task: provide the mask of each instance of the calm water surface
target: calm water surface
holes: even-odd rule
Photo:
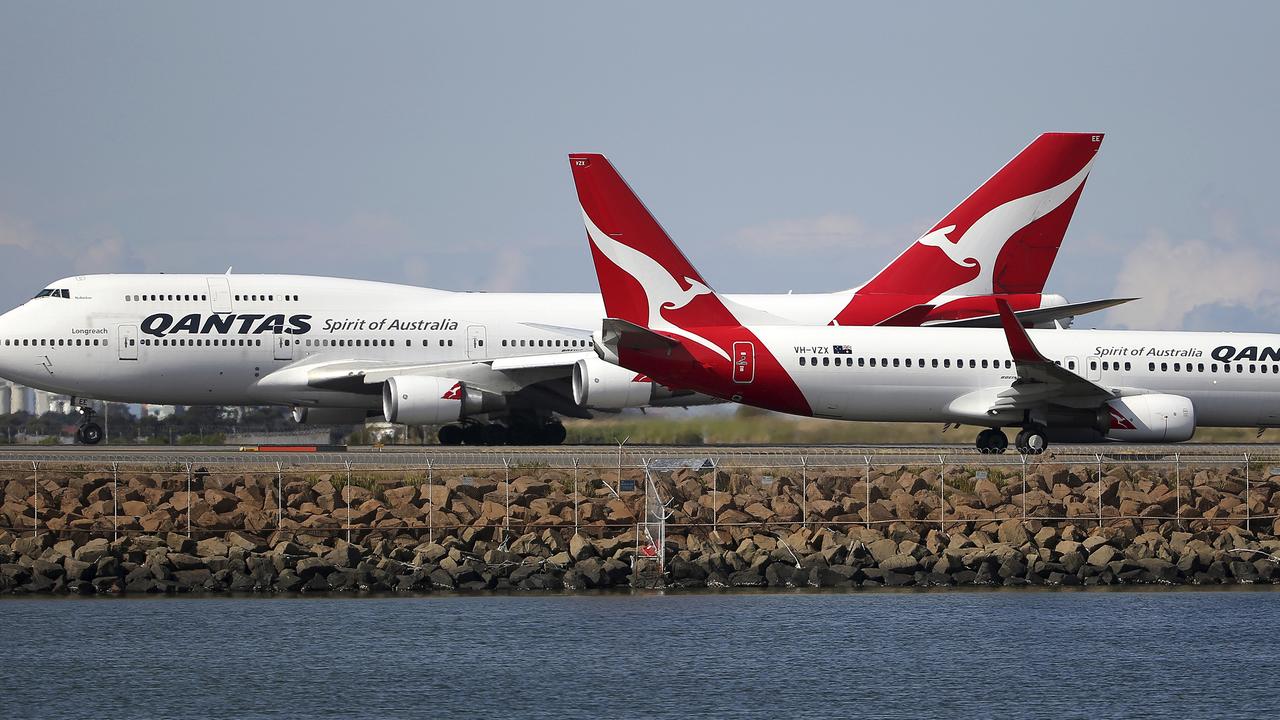
[[[417,717],[680,718],[694,715],[731,718],[882,717],[1265,717],[1280,714],[1280,591],[1258,591],[805,593],[378,598],[0,600],[0,717]]]

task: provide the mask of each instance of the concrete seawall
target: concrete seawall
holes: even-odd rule
[[[71,466],[1,467],[0,593],[111,594],[248,592],[408,592],[589,589],[629,587],[809,587],[866,588],[886,586],[1204,584],[1280,582],[1280,479],[1271,468],[1237,462],[1182,465],[1100,462],[1096,465],[1036,463],[1018,467],[911,463],[838,467],[729,468],[685,467],[634,469],[513,467],[497,469],[262,469],[158,467],[104,470]]]

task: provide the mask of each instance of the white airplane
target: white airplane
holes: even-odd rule
[[[1191,439],[1197,427],[1264,427],[1280,425],[1280,335],[1206,332],[1157,332],[1053,329],[1027,331],[1005,299],[995,298],[1002,328],[832,327],[770,316],[714,292],[613,169],[593,154],[569,156],[607,315],[594,344],[603,358],[669,386],[790,414],[848,420],[962,423],[988,427],[978,435],[976,445],[983,452],[1002,453],[1010,443],[1002,428],[1019,427],[1015,443],[1021,453],[1044,452],[1050,433],[1139,442],[1175,442]]]
[[[77,397],[84,416],[78,439],[91,445],[103,437],[88,399],[165,404],[289,405],[299,422],[348,423],[379,415],[396,424],[442,424],[438,437],[442,444],[560,443],[566,434],[556,415],[579,417],[631,407],[692,405],[721,400],[662,385],[598,359],[589,342],[605,313],[599,294],[454,292],[348,279],[290,275],[231,275],[92,275],[63,278],[0,318],[0,376],[34,387]],[[1110,300],[1071,304],[1060,296],[1042,294],[1044,282],[1101,141],[1101,135],[1043,134],[865,286],[840,293],[734,296],[735,303],[802,323],[919,325],[992,322],[995,296],[1009,300],[1029,322],[1056,322],[1121,301]]]

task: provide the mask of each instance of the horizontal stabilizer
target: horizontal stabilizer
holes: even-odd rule
[[[1045,308],[1028,309],[1014,312],[1019,322],[1025,325],[1038,325],[1095,312],[1135,300],[1138,298],[1110,298],[1062,305]],[[955,320],[943,320],[924,323],[929,327],[972,327],[995,328],[1002,327],[999,313]]]

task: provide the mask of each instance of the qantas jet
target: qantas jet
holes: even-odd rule
[[[615,171],[592,154],[569,156],[607,316],[594,343],[601,357],[666,385],[790,414],[860,421],[922,421],[986,426],[975,442],[982,452],[1003,453],[1010,442],[1002,428],[1017,427],[1016,448],[1031,455],[1045,451],[1050,433],[1141,442],[1187,441],[1198,426],[1280,426],[1280,334],[1074,330],[1026,330],[1005,298],[995,297],[1001,329],[968,328],[840,327],[797,323],[715,293]]]
[[[578,417],[630,407],[691,405],[721,400],[666,386],[598,359],[589,344],[605,313],[599,294],[465,293],[346,279],[288,275],[231,275],[94,275],[63,278],[0,318],[0,376],[38,388],[78,397],[86,419],[78,435],[84,443],[97,443],[103,434],[86,399],[171,404],[290,405],[300,422],[345,423],[379,415],[399,424],[442,424],[438,437],[443,444],[559,443],[566,433],[554,415]],[[992,296],[1004,297],[1030,323],[1056,322],[1118,301],[1069,304],[1060,296],[1042,294],[1044,282],[1095,157],[1101,134],[1046,134],[1037,139],[864,287],[839,293],[735,296],[734,302],[804,324],[926,324],[991,323],[995,317]],[[598,156],[594,168],[609,167]]]

